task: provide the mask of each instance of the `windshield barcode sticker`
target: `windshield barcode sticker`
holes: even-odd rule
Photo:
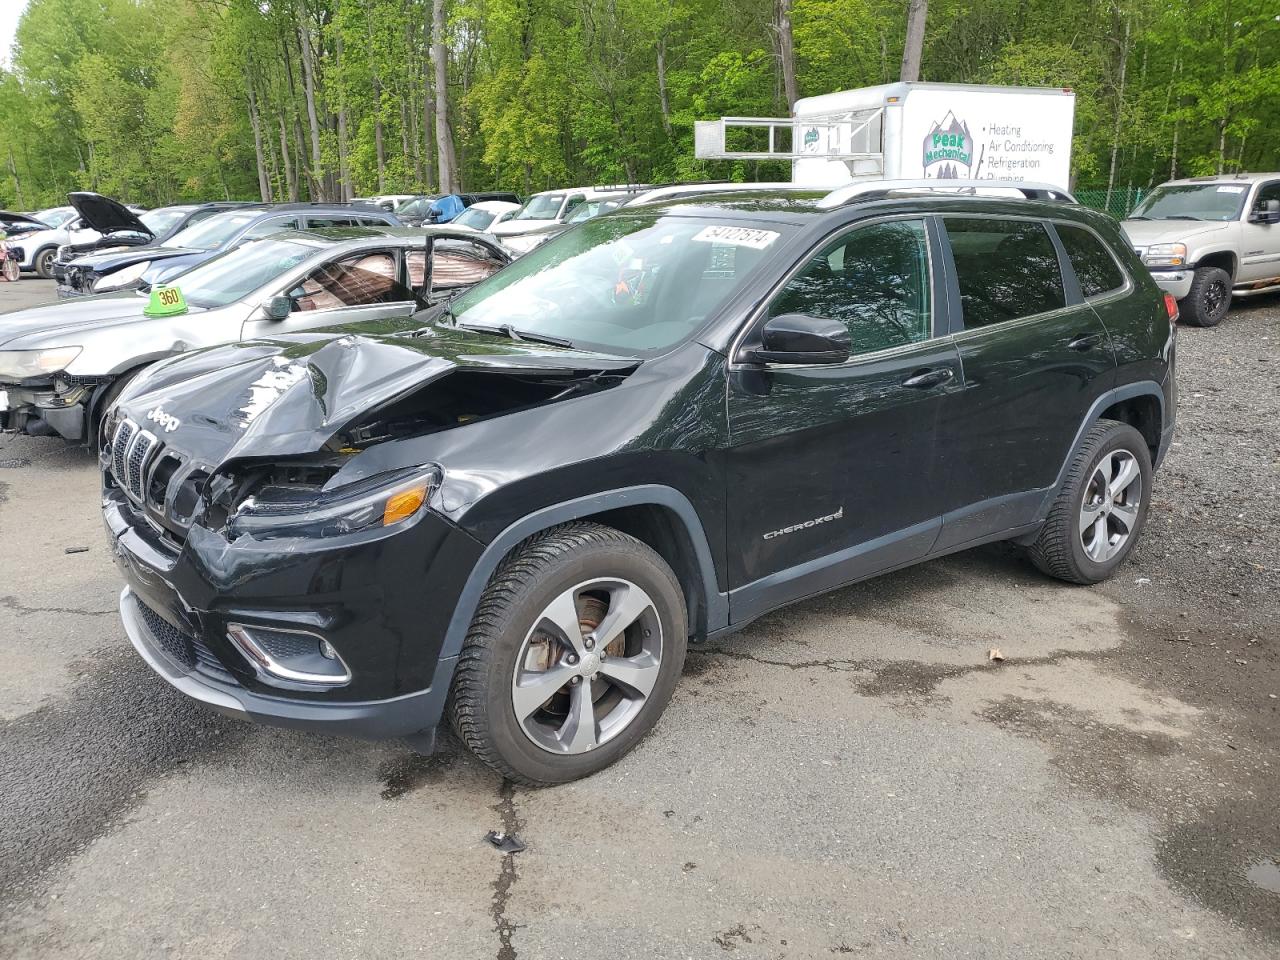
[[[725,244],[748,247],[754,249],[765,249],[778,238],[779,233],[767,230],[741,227],[719,226],[708,226],[693,237],[693,241]]]
[[[1217,192],[1222,193],[1238,194],[1243,192],[1245,188],[1242,186],[1217,186]]]

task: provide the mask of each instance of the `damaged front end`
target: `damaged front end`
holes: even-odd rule
[[[636,363],[551,348],[519,345],[442,330],[417,338],[303,337],[232,345],[164,362],[131,384],[108,415],[100,447],[106,523],[128,586],[122,605],[135,647],[171,682],[180,677],[189,693],[212,704],[192,684],[240,702],[244,712],[269,722],[290,723],[301,700],[321,723],[320,706],[427,697],[431,710],[396,707],[398,717],[346,732],[401,736],[424,728],[453,664],[438,663],[449,615],[482,545],[432,508],[448,475],[448,463],[381,461],[375,471],[360,467],[363,453],[399,440],[480,425],[486,420],[607,388],[624,378]]]

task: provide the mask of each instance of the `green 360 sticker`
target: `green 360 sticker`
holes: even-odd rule
[[[144,314],[150,316],[168,316],[180,314],[187,312],[188,307],[180,289],[176,287],[158,286],[151,291],[148,304],[144,310]]]

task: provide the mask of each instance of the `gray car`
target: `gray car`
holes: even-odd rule
[[[234,249],[180,276],[172,284],[182,295],[164,294],[186,308],[170,315],[156,315],[160,287],[148,295],[132,291],[80,298],[0,316],[0,419],[6,427],[37,435],[54,434],[93,445],[101,414],[134,374],[155,361],[197,348],[320,327],[366,323],[378,333],[411,326],[410,316],[426,305],[446,298],[499,271],[511,258],[492,237],[442,227],[425,230],[356,228],[280,233]]]

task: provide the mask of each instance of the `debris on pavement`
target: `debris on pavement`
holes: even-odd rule
[[[503,853],[517,853],[525,850],[527,845],[516,836],[499,831],[489,831],[485,837],[488,842]]]
[[[89,552],[89,547],[85,546],[73,546],[64,548],[64,554],[76,554]]]
[[[988,660],[994,662],[1002,662],[1005,658],[1000,649],[996,647],[991,647],[988,652]]]

